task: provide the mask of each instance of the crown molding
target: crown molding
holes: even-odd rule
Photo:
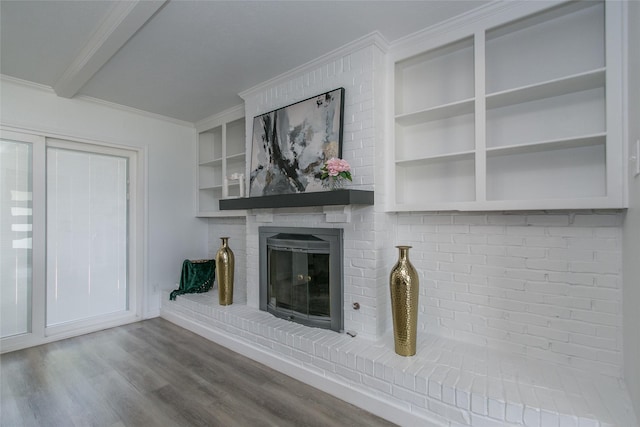
[[[239,96],[245,101],[256,93],[289,81],[303,73],[307,72],[331,61],[337,60],[347,55],[359,50],[370,46],[374,46],[381,50],[384,55],[389,48],[389,44],[379,31],[375,31],[366,35],[325,54],[311,61],[290,70],[273,78],[254,86],[239,93]]]
[[[73,98],[74,101],[90,102],[91,103],[104,106],[116,110],[167,122],[173,123],[177,125],[194,128],[194,123],[150,112],[134,108],[84,95],[81,95]],[[52,95],[57,96],[52,87],[45,85],[25,80],[2,74],[0,74],[0,81],[9,83],[43,92]]]
[[[49,93],[55,95],[55,92],[51,86],[46,85],[30,81],[3,74],[0,74],[0,81],[6,82],[25,87]]]
[[[194,123],[163,115],[131,107],[100,99],[85,95],[80,95],[73,98],[74,99],[108,107],[113,109],[138,115],[153,119],[169,122],[174,124],[191,128],[194,128]]]

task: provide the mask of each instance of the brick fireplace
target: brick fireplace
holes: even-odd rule
[[[332,380],[345,386],[334,393],[348,399],[354,390],[403,413],[393,419],[402,424],[417,419],[431,419],[433,426],[450,419],[463,426],[510,422],[531,425],[546,425],[542,420],[586,424],[593,420],[609,420],[626,414],[613,400],[625,403],[625,392],[616,386],[622,368],[621,257],[623,211],[500,212],[385,212],[383,202],[388,186],[384,173],[387,139],[384,46],[374,35],[242,94],[248,118],[338,87],[345,87],[344,157],[353,166],[354,181],[351,188],[375,191],[375,205],[251,209],[242,217],[209,219],[210,255],[215,254],[220,236],[228,235],[237,260],[234,306],[219,312],[215,307],[189,302],[197,314],[227,335],[220,339],[238,351],[236,335],[247,341],[248,353],[276,368],[291,372],[308,383],[332,391]],[[266,227],[340,228],[344,237],[344,329],[357,338],[263,317],[259,309],[259,229]],[[395,245],[412,245],[410,257],[420,276],[418,354],[411,359],[394,355],[389,302],[388,275],[397,257]],[[595,373],[607,386],[598,391],[598,381],[581,383],[579,372]],[[247,120],[247,135],[251,135],[251,120]],[[376,404],[362,404],[375,412]]]
[[[210,221],[210,241],[215,242],[220,233],[230,234],[236,257],[247,260],[237,279],[236,288],[246,291],[247,298],[222,309],[207,295],[186,296],[167,318],[268,365],[402,425],[515,425],[633,425],[628,396],[619,378],[621,362],[620,315],[614,311],[620,306],[620,211],[396,214],[386,217],[398,238],[388,245],[400,242],[412,245],[411,259],[421,275],[418,346],[416,357],[405,358],[394,354],[390,326],[377,332],[376,325],[390,323],[387,276],[397,256],[393,247],[375,251],[354,239],[372,235],[364,222],[371,207],[343,209],[309,208],[253,211],[246,217]],[[260,226],[342,227],[345,238],[345,330],[356,336],[295,324],[259,311],[257,282],[258,240]],[[372,309],[384,303],[383,320]],[[352,308],[353,301],[363,304],[359,311]],[[372,273],[380,270],[379,279]]]
[[[246,304],[251,307],[259,308],[258,270],[250,267],[258,265],[258,234],[260,226],[280,226],[340,228],[344,231],[344,329],[371,339],[381,338],[391,327],[389,301],[388,274],[396,259],[395,246],[402,243],[413,246],[410,257],[420,274],[421,284],[419,330],[478,344],[486,345],[573,366],[619,375],[621,367],[621,211],[531,212],[447,212],[385,213],[383,201],[388,189],[384,174],[385,156],[387,152],[385,117],[386,100],[384,51],[381,42],[375,36],[346,47],[344,52],[320,59],[306,67],[243,93],[247,118],[338,87],[345,87],[344,138],[343,157],[352,164],[354,179],[351,189],[375,190],[375,204],[302,208],[250,209],[238,237],[246,241]],[[247,120],[246,135],[251,135],[251,120]],[[351,308],[357,301],[361,310]]]
[[[259,231],[259,257],[260,279],[259,302],[260,310],[269,312],[275,316],[308,326],[329,329],[338,332],[343,332],[343,288],[342,284],[343,270],[342,229],[282,227],[261,227]]]

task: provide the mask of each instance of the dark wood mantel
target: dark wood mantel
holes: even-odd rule
[[[373,205],[374,201],[374,191],[362,190],[342,189],[344,190],[288,194],[267,196],[240,198],[219,200],[219,210],[234,210],[289,207],[331,206],[360,204],[365,205]]]

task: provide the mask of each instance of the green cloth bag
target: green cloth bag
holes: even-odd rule
[[[201,293],[206,292],[213,287],[215,276],[215,260],[184,260],[183,264],[179,288],[171,292],[170,296],[170,300],[175,300],[177,295],[189,293]]]

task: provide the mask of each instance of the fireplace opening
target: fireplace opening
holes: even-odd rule
[[[260,309],[271,313],[278,317],[284,318],[301,324],[339,331],[343,331],[343,302],[342,229],[327,229],[280,227],[259,227]]]

